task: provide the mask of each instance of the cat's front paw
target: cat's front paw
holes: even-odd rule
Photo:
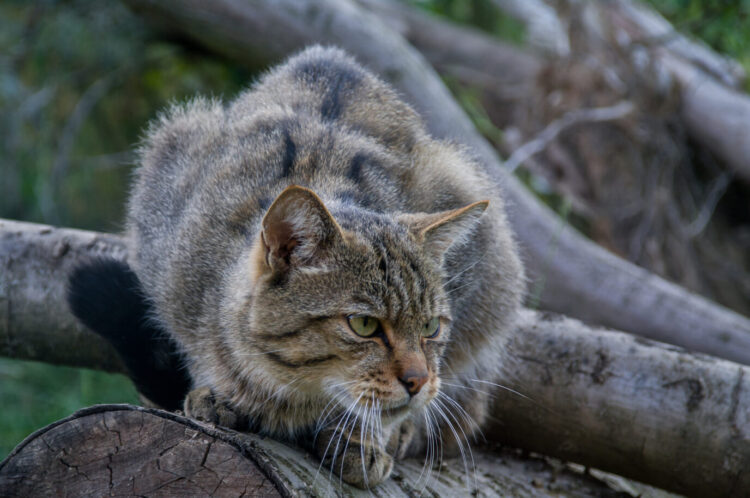
[[[232,429],[241,429],[243,417],[231,408],[227,402],[218,399],[210,388],[206,387],[201,387],[189,392],[184,402],[184,411],[186,416]]]
[[[410,419],[406,419],[401,424],[392,434],[385,450],[396,459],[400,460],[406,457],[408,450],[416,432],[416,425]]]
[[[344,482],[362,489],[372,488],[385,480],[389,477],[393,467],[393,458],[380,446],[371,442],[363,442],[353,436],[348,439],[345,433],[339,441],[340,431],[330,431],[322,433],[323,437],[319,436],[316,442],[316,449],[324,467],[332,469]],[[356,429],[352,433],[357,434]]]
[[[364,445],[356,444],[350,445],[343,457],[343,466],[341,460],[337,462],[339,473],[342,479],[349,484],[364,489],[371,488],[379,484],[384,481],[389,477],[393,467],[393,458],[385,451],[381,448],[377,446],[365,443]]]

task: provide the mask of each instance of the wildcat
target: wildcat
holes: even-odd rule
[[[174,384],[190,389],[183,406],[188,415],[241,429],[252,429],[278,438],[306,443],[324,464],[354,486],[371,487],[388,478],[394,458],[434,451],[435,437],[440,432],[446,452],[456,448],[485,420],[488,399],[478,380],[491,379],[501,366],[504,346],[523,295],[523,272],[500,199],[480,167],[460,147],[430,138],[417,114],[388,86],[339,49],[314,46],[287,60],[227,105],[203,98],[169,109],[147,130],[128,207],[127,236],[132,268],[112,263],[95,263],[72,275],[70,300],[73,311],[100,334],[111,337],[132,372],[142,371],[140,384],[159,383],[161,368]],[[126,276],[110,300],[137,293],[149,318],[133,325],[134,337],[129,339],[123,325],[96,325],[88,298],[96,286],[83,283],[97,274],[112,284],[107,272]],[[136,358],[155,343],[163,330],[187,370],[176,374],[174,356],[160,363]],[[169,389],[151,389],[156,403]]]

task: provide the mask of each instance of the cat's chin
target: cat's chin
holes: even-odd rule
[[[384,424],[389,424],[399,422],[405,418],[417,408],[416,404],[408,401],[399,405],[387,408],[381,409],[381,418]]]

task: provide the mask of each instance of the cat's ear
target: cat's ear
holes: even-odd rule
[[[401,215],[400,220],[408,225],[410,231],[436,261],[442,262],[444,254],[454,245],[464,242],[471,236],[482,215],[488,206],[490,201],[479,201],[458,209],[427,214],[423,213]]]
[[[289,186],[277,197],[267,211],[262,221],[261,240],[265,254],[265,261],[268,266],[276,270],[283,270],[296,265],[312,264],[321,253],[341,239],[342,235],[341,229],[318,196],[311,190],[298,186]]]

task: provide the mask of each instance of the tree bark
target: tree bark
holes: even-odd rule
[[[507,198],[510,220],[522,246],[526,263],[541,305],[545,309],[566,313],[585,320],[744,363],[750,365],[750,320],[687,291],[615,256],[582,237],[537,200],[512,176],[505,171],[494,149],[481,137],[427,62],[399,36],[373,15],[344,0],[307,1],[287,0],[258,0],[250,4],[240,0],[217,0],[211,3],[192,0],[125,0],[134,10],[166,29],[177,31],[226,55],[257,64],[259,53],[266,59],[278,58],[312,43],[337,44],[350,51],[369,67],[393,83],[422,115],[433,135],[466,144],[476,155]]]
[[[68,275],[75,265],[88,258],[101,257],[127,258],[123,239],[113,235],[20,222],[0,219],[0,355],[13,358],[42,361],[54,364],[91,368],[111,372],[124,372],[124,368],[109,343],[89,331],[76,320],[69,311],[65,299],[65,290]]]
[[[496,398],[492,420],[485,428],[488,439],[577,462],[692,495],[704,491],[731,495],[750,488],[750,376],[750,367],[696,354],[621,333],[593,329],[571,319],[526,310],[521,317],[518,330],[508,348],[505,375],[496,382],[523,396],[478,379],[476,389],[488,389]],[[64,304],[64,282],[75,261],[96,255],[125,258],[124,243],[116,236],[2,220],[0,227],[0,255],[3,265],[4,310],[11,310],[2,319],[4,344],[11,338],[13,346],[0,348],[0,355],[116,371],[121,369],[108,346],[76,324]]]
[[[619,332],[591,329],[572,319],[528,312],[521,319],[518,332],[510,345],[505,374],[500,383],[530,398],[526,399],[505,390],[496,390],[491,420],[484,433],[488,439],[610,471],[675,492],[693,496],[748,496],[750,482],[750,367],[701,355],[690,354],[684,350]]]
[[[5,496],[261,496],[265,497],[328,496],[371,496],[370,492],[356,489],[342,483],[326,469],[320,469],[314,457],[300,450],[251,434],[243,434],[204,424],[169,412],[126,405],[100,405],[86,409],[36,432],[19,445],[0,465],[0,488]],[[514,451],[481,449],[474,453],[474,467],[465,473],[460,461],[449,458],[442,467],[431,469],[432,478],[426,481],[421,462],[415,460],[397,463],[392,478],[376,488],[378,497],[413,497],[419,489],[426,496],[465,496],[476,490],[476,497],[511,496],[526,497],[551,496],[631,496],[616,491],[602,481],[551,464],[542,459],[523,457]]]

